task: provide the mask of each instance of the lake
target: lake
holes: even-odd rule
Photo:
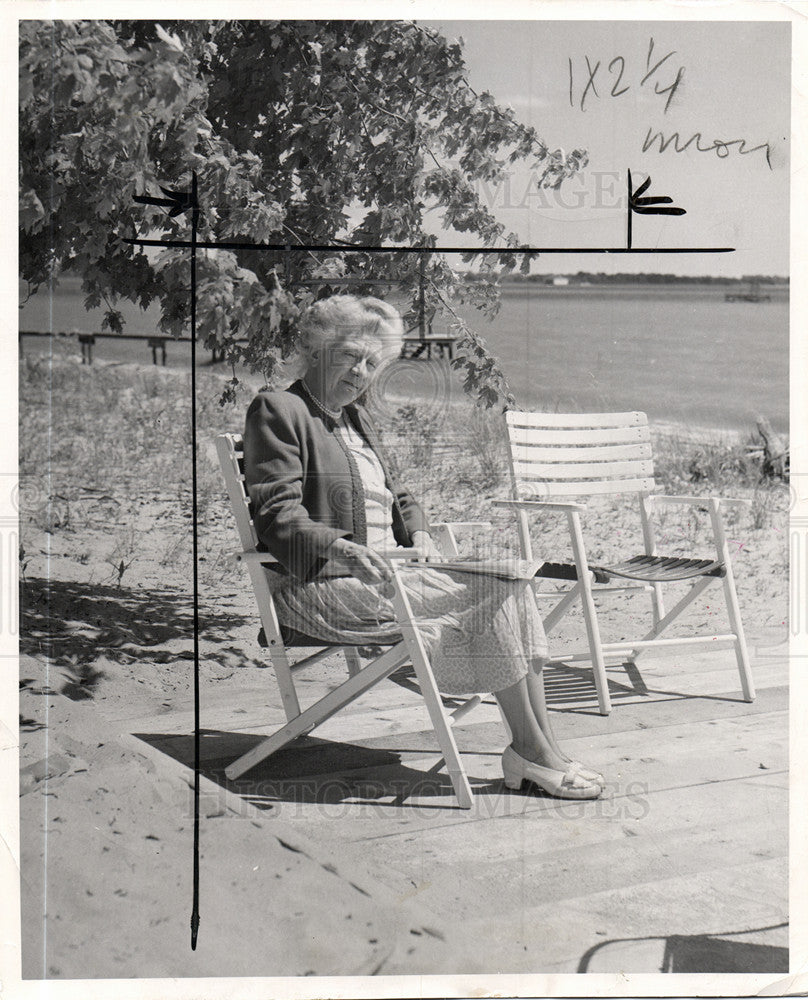
[[[734,429],[753,428],[756,415],[765,414],[779,431],[788,429],[788,290],[774,289],[771,302],[748,303],[724,301],[725,288],[706,285],[672,286],[508,287],[494,322],[478,327],[491,351],[498,356],[520,405],[557,411],[644,410],[652,419]]]
[[[540,286],[532,285],[506,286],[499,315],[490,323],[472,309],[461,311],[499,359],[520,405],[557,411],[644,410],[652,420],[737,430],[753,429],[757,414],[766,415],[778,432],[788,430],[788,289],[770,288],[771,301],[754,303],[724,301],[727,286],[700,285]],[[65,282],[54,296],[52,318],[48,297],[40,294],[29,300],[20,312],[20,330],[100,331],[102,311],[85,312],[77,286]],[[151,362],[151,353],[144,342],[98,340],[94,356],[109,360]],[[129,333],[153,333],[157,312],[143,313],[134,308],[123,308]],[[188,366],[190,353],[188,343],[168,343],[168,363],[173,366]],[[24,351],[47,351],[46,339],[24,337]],[[69,348],[78,353],[78,344],[71,339]]]

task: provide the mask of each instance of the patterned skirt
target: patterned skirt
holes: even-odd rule
[[[544,663],[548,653],[546,637],[530,585],[524,581],[512,581],[455,571],[443,571],[426,566],[401,565],[397,572],[409,599],[420,634],[428,651],[438,688],[446,694],[492,693],[510,686]],[[270,573],[274,598],[280,623],[323,641],[368,644],[400,641],[392,600],[380,593],[380,589],[349,577],[327,578],[302,583]]]

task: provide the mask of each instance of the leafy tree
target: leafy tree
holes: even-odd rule
[[[104,327],[120,332],[123,320],[115,305],[123,297],[144,307],[159,300],[162,331],[178,336],[188,321],[188,252],[169,248],[155,253],[124,244],[120,237],[134,234],[187,238],[188,217],[170,219],[162,209],[133,205],[133,194],[159,194],[158,185],[187,188],[192,169],[198,172],[201,206],[199,239],[253,240],[297,247],[313,243],[435,245],[424,229],[425,213],[438,209],[444,225],[499,253],[482,256],[480,267],[487,280],[464,284],[441,254],[322,254],[302,249],[283,254],[213,251],[199,253],[198,331],[207,346],[271,378],[279,356],[291,349],[295,317],[314,297],[337,290],[327,282],[336,277],[402,282],[417,302],[420,268],[426,308],[446,314],[461,337],[455,365],[465,370],[467,389],[488,405],[510,396],[504,376],[482,341],[455,315],[451,300],[470,301],[482,309],[496,309],[498,272],[530,267],[516,234],[507,232],[479,198],[478,185],[499,183],[518,160],[530,165],[540,186],[556,186],[586,163],[585,153],[554,151],[487,92],[477,94],[468,83],[460,46],[415,23],[395,21],[30,21],[20,24],[20,271],[32,290],[66,272],[80,274],[88,308],[107,303]],[[370,284],[356,286],[361,293],[379,289]]]

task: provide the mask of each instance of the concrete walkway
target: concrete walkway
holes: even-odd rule
[[[411,967],[404,947],[384,974],[446,973],[721,972],[787,973],[788,967],[788,728],[787,707],[788,651],[775,634],[750,638],[757,698],[751,705],[740,700],[738,675],[732,650],[654,652],[634,667],[608,668],[614,708],[610,717],[599,716],[589,670],[560,663],[547,668],[547,689],[557,731],[570,754],[601,769],[609,782],[602,800],[570,803],[504,787],[499,766],[504,734],[493,699],[487,700],[455,729],[475,796],[472,810],[457,808],[411,674],[402,670],[318,729],[231,784],[223,776],[224,766],[282,723],[272,676],[259,688],[223,687],[203,692],[203,758],[206,777],[363,871],[389,890],[391,900],[412,901],[432,918],[428,929],[446,943],[434,968]],[[190,713],[125,721],[150,750],[188,766],[193,760]],[[314,700],[345,672],[336,656],[300,676],[301,702]]]

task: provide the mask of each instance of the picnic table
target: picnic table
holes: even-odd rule
[[[431,361],[433,349],[437,352],[435,357],[442,358],[446,356],[451,360],[454,355],[454,345],[457,338],[449,335],[430,335],[422,336],[404,336],[400,358],[425,358]]]

